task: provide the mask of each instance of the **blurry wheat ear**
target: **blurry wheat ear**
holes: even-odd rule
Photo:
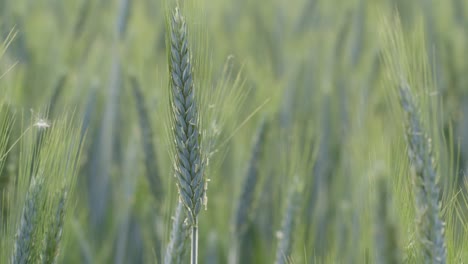
[[[163,196],[163,191],[162,184],[159,173],[157,165],[157,159],[155,150],[154,145],[152,141],[154,137],[147,108],[146,109],[145,103],[144,96],[142,92],[138,81],[136,77],[132,77],[131,82],[134,96],[136,101],[136,105],[138,114],[138,119],[140,126],[143,148],[145,155],[145,162],[146,172],[150,188],[156,200],[158,205],[160,204]]]
[[[379,177],[377,183],[377,195],[375,213],[375,235],[374,233],[376,249],[376,264],[395,264],[402,263],[401,256],[398,245],[397,230],[394,222],[391,216],[391,199],[386,180],[382,177]]]
[[[200,136],[198,126],[199,120],[195,96],[190,53],[185,20],[180,13],[178,8],[176,8],[171,20],[170,61],[170,67],[172,95],[173,129],[176,155],[175,160],[175,174],[178,181],[178,186],[180,197],[186,208],[192,230],[191,257],[192,263],[197,263],[198,239],[198,222],[197,217],[203,204],[204,190],[204,185],[203,164],[199,140]]]
[[[64,222],[65,212],[66,206],[67,194],[66,190],[63,190],[58,205],[54,218],[52,220],[51,227],[47,233],[45,253],[42,255],[44,256],[43,261],[44,264],[53,264],[57,263],[57,261],[59,254],[60,245],[62,237]]]
[[[43,188],[43,179],[34,177],[31,180],[31,184],[27,194],[21,217],[20,224],[16,235],[16,239],[12,256],[11,261],[12,264],[24,264],[29,263],[31,255],[33,252],[35,246],[34,239],[34,232],[38,225],[40,210],[41,193]]]
[[[173,219],[172,229],[171,231],[170,240],[166,250],[166,254],[164,258],[164,264],[178,264],[182,263],[185,251],[185,247],[186,241],[189,235],[189,227],[185,221],[184,206],[182,202],[178,202],[178,203]]]
[[[287,206],[284,213],[282,225],[281,230],[278,234],[278,246],[276,254],[276,264],[282,264],[289,263],[287,258],[291,255],[292,243],[293,239],[292,237],[294,229],[296,216],[299,206],[301,197],[301,193],[299,189],[299,185],[297,177],[293,182],[287,198]]]
[[[408,84],[403,81],[400,86],[400,101],[406,116],[406,139],[408,146],[408,154],[414,173],[413,180],[414,184],[419,233],[419,239],[422,246],[425,263],[446,263],[446,249],[444,237],[444,223],[441,218],[440,213],[440,203],[439,199],[440,195],[439,187],[437,185],[437,177],[434,158],[433,158],[430,140],[422,128],[421,121]]]
[[[250,261],[243,257],[244,254],[242,245],[249,225],[249,218],[254,206],[255,194],[258,184],[259,179],[258,172],[258,168],[261,155],[262,145],[263,147],[266,135],[266,121],[262,120],[257,131],[257,134],[254,140],[248,167],[247,172],[243,181],[241,192],[234,214],[232,228],[233,246],[230,247],[229,258],[229,263],[233,264],[246,262]]]

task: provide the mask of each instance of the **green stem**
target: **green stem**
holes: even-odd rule
[[[192,227],[191,246],[191,264],[197,264],[198,256],[198,233],[197,220],[195,220],[195,223]]]

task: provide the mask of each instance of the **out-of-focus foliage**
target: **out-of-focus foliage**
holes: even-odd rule
[[[434,163],[441,194],[441,217],[445,224],[447,263],[460,263],[468,258],[468,216],[465,172],[468,168],[468,66],[465,54],[468,50],[468,5],[465,1],[397,0],[261,0],[213,1],[179,1],[186,18],[193,59],[194,82],[202,118],[201,136],[211,139],[207,143],[209,162],[206,170],[208,203],[199,216],[199,263],[260,263],[355,263],[384,263],[382,245],[394,245],[399,259],[408,263],[422,263],[412,168],[407,153],[405,119],[397,93],[400,74],[404,74],[410,84],[424,131],[431,140]],[[57,262],[63,263],[161,263],[169,241],[178,199],[174,169],[174,144],[171,139],[167,26],[167,18],[177,1],[143,0],[0,0],[0,35],[3,42],[0,48],[0,180],[2,237],[0,241],[1,262],[11,260],[25,208],[29,205],[41,211],[34,218],[37,226],[60,219],[58,209],[64,189],[68,190],[62,237]],[[33,232],[32,239],[48,241],[48,226]],[[43,186],[36,199],[36,203],[28,204],[38,185]],[[44,175],[41,183],[29,179],[47,171],[53,176]],[[255,140],[261,126],[265,128],[260,144]],[[32,256],[45,255],[35,243]],[[393,237],[386,237],[384,228],[391,226]],[[289,254],[282,259],[278,249]]]

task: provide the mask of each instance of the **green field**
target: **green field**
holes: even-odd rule
[[[0,263],[22,264],[31,263],[116,263],[226,263],[230,264],[267,263],[468,263],[468,5],[465,0],[289,0],[217,0],[0,0]]]

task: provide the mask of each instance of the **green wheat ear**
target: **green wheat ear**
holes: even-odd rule
[[[406,139],[408,146],[408,154],[414,173],[413,181],[416,194],[415,196],[417,211],[419,233],[425,259],[429,263],[446,263],[447,254],[444,235],[445,224],[440,215],[440,191],[437,182],[437,175],[435,165],[435,161],[432,154],[431,140],[423,129],[416,105],[411,94],[409,85],[404,80],[400,86],[400,101],[406,116]]]
[[[43,263],[52,264],[57,264],[60,251],[60,245],[62,240],[66,209],[66,203],[68,196],[68,191],[64,188],[59,195],[59,199],[55,213],[55,214],[51,220],[51,224],[50,229],[47,233],[46,238],[45,252],[43,254]]]
[[[259,165],[262,153],[263,145],[265,144],[267,131],[267,124],[265,119],[262,119],[257,130],[252,146],[251,155],[245,177],[243,180],[242,187],[233,217],[232,224],[232,235],[233,245],[230,249],[228,263],[238,263],[247,261],[244,257],[245,248],[242,245],[246,238],[248,227],[249,229],[251,215],[254,208],[255,194],[259,184]]]
[[[302,191],[300,187],[300,182],[298,177],[295,177],[289,191],[287,199],[287,205],[283,217],[282,223],[281,230],[278,234],[278,244],[275,263],[278,264],[284,264],[288,263],[288,258],[290,257],[292,250],[294,228],[297,220],[297,213],[299,209],[299,205],[301,201]]]
[[[427,109],[429,118],[433,106],[426,96],[430,94],[433,87],[431,72],[428,68],[427,53],[424,48],[424,26],[412,32],[414,38],[407,38],[397,15],[393,21],[385,21],[386,31],[383,39],[388,46],[383,58],[390,71],[389,78],[394,84],[394,89],[390,89],[404,116],[405,136],[407,148],[407,156],[410,162],[411,168],[412,184],[414,192],[416,218],[419,243],[421,247],[421,253],[426,263],[447,263],[447,251],[445,241],[445,226],[441,212],[440,189],[438,185],[438,178],[435,160],[433,154],[432,141],[424,122],[429,121],[425,116]]]
[[[25,264],[30,262],[32,253],[33,255],[34,247],[38,247],[34,243],[34,233],[39,224],[39,218],[41,207],[40,203],[41,199],[40,196],[44,186],[44,182],[42,177],[33,177],[31,180],[31,184],[27,193],[26,199],[22,213],[19,227],[16,236],[16,240],[14,246],[13,253],[11,257],[11,264]]]
[[[189,231],[189,227],[185,221],[184,204],[179,201],[177,205],[175,213],[173,217],[173,222],[170,236],[170,240],[166,250],[166,253],[164,259],[164,264],[181,264],[186,251],[186,242],[190,234]]]
[[[392,199],[388,184],[384,176],[380,176],[377,180],[377,189],[375,207],[375,230],[374,234],[376,250],[375,255],[376,256],[375,263],[380,264],[395,264],[402,263],[400,250],[398,243],[398,232],[396,224],[391,214]]]
[[[170,68],[172,95],[173,131],[175,142],[176,157],[175,158],[175,174],[178,181],[178,187],[181,199],[188,211],[188,216],[192,225],[196,225],[196,218],[203,204],[204,190],[204,179],[203,170],[204,168],[200,149],[199,119],[195,97],[191,61],[187,36],[187,29],[185,21],[181,15],[177,7],[175,11],[172,15],[172,20],[170,52]]]

